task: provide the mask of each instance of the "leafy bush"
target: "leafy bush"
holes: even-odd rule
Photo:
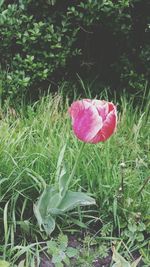
[[[102,81],[118,84],[120,79],[123,81],[130,81],[131,77],[130,72],[134,72],[136,77],[142,74],[145,80],[148,77],[150,52],[148,43],[149,25],[148,23],[149,17],[148,9],[149,5],[149,1],[135,0],[118,0],[120,1],[108,0],[95,1],[89,0],[85,1],[81,0],[68,1],[52,0],[43,1],[23,0],[17,1],[1,1],[1,12],[0,16],[1,40],[0,54],[1,60],[1,73],[2,93],[3,97],[9,96],[15,98],[25,94],[29,88],[29,93],[36,94],[40,88],[48,88],[49,85],[56,84],[68,75],[73,74],[77,72],[83,76],[99,74]],[[125,72],[130,64],[129,73]]]
[[[43,18],[43,20],[38,20],[32,15],[28,15],[28,2],[25,6],[15,4],[9,5],[4,10],[1,15],[2,34],[1,49],[2,68],[5,73],[3,83],[4,92],[7,94],[7,88],[9,88],[9,95],[13,94],[14,95],[26,91],[26,89],[37,84],[42,81],[50,78],[53,73],[59,68],[60,69],[66,65],[67,59],[71,56],[76,55],[79,51],[72,48],[73,43],[78,30],[79,29],[71,29],[71,25],[69,21],[69,18],[62,16],[59,25],[55,25],[55,21],[52,17]]]

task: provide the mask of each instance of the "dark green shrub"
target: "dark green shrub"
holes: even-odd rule
[[[1,72],[1,93],[4,99],[8,96],[15,99],[27,93],[36,94],[38,90],[58,82],[77,72],[83,77],[100,75],[101,81],[120,86],[120,84],[125,85],[131,81],[133,89],[136,86],[132,80],[136,80],[139,75],[145,80],[148,76],[149,72],[149,63],[150,51],[148,43],[149,25],[148,19],[150,17],[148,12],[149,2],[140,0],[86,0],[88,1],[78,0],[71,1],[63,0],[52,0],[40,1],[28,0],[8,1],[1,1],[0,28],[1,33],[0,42]]]
[[[26,5],[12,4],[5,7],[0,17],[1,25],[1,60],[2,70],[5,74],[4,76],[3,88],[5,95],[19,95],[23,93],[32,86],[37,86],[42,80],[51,79],[52,74],[58,69],[64,68],[69,57],[71,57],[79,53],[79,50],[74,50],[72,46],[78,31],[75,27],[73,30],[68,18],[62,15],[61,18],[60,23],[56,25],[55,20],[50,17],[44,18],[38,21],[33,15],[29,15],[27,8],[29,3],[26,3]]]

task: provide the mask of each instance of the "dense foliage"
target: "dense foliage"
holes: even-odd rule
[[[28,92],[33,95],[43,88],[48,88],[49,85],[56,85],[61,81],[71,75],[72,79],[77,72],[83,77],[99,75],[101,81],[109,85],[120,86],[120,81],[123,86],[127,85],[131,88],[142,89],[150,71],[150,48],[148,44],[149,26],[149,20],[150,16],[149,11],[150,2],[147,0],[121,0],[117,1],[113,0],[89,0],[85,1],[81,0],[68,1],[56,0],[35,1],[33,0],[22,0],[16,1],[2,0],[0,6],[1,11],[0,18],[0,29],[1,33],[0,42],[1,74],[1,86],[0,91],[3,96],[9,96],[13,98]]]

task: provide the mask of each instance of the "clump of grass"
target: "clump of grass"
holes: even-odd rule
[[[67,112],[68,106],[68,98],[65,102],[60,95],[54,96],[50,95],[43,98],[34,104],[15,112],[2,112],[2,118],[0,123],[0,231],[1,253],[4,260],[13,258],[15,249],[17,245],[28,247],[28,243],[36,242],[45,236],[39,230],[33,214],[33,205],[43,188],[43,183],[54,184],[57,160],[62,145],[67,141],[67,148],[65,156],[65,160],[68,170],[71,170],[81,143],[75,137],[72,132],[70,120]],[[71,230],[73,223],[77,223],[80,226],[85,226],[84,222],[88,221],[89,225],[99,220],[101,222],[102,228],[98,229],[98,233],[103,233],[103,226],[110,224],[110,229],[102,236],[118,236],[125,239],[129,246],[132,250],[140,248],[139,244],[135,246],[136,242],[142,242],[144,236],[138,239],[139,233],[146,236],[149,230],[149,217],[150,211],[149,207],[150,195],[149,193],[150,185],[148,181],[149,173],[150,128],[149,103],[145,101],[145,108],[134,107],[132,98],[128,100],[124,95],[118,103],[119,117],[117,133],[109,139],[106,143],[100,143],[96,145],[87,144],[85,148],[73,182],[71,186],[77,190],[85,190],[94,195],[97,205],[91,211],[79,210],[66,215],[67,220],[61,220],[61,225],[57,225],[62,229]],[[142,232],[137,228],[131,230],[130,224],[138,226],[144,224]],[[131,238],[131,231],[134,237]]]

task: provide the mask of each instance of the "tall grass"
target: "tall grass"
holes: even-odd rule
[[[41,192],[45,183],[50,184],[55,183],[55,179],[56,165],[60,150],[63,144],[67,142],[67,147],[65,155],[65,161],[67,166],[68,172],[72,169],[76,156],[81,145],[80,141],[76,139],[72,132],[70,119],[67,112],[68,106],[68,98],[64,101],[61,95],[49,96],[43,98],[34,104],[16,111],[9,109],[2,111],[2,118],[0,122],[0,229],[1,253],[5,259],[14,257],[14,248],[19,244],[24,247],[28,248],[28,244],[44,237],[39,230],[33,212],[33,204]],[[70,226],[70,222],[81,222],[98,220],[104,225],[110,224],[111,228],[111,235],[121,235],[123,229],[127,228],[128,222],[138,220],[144,223],[146,232],[149,232],[149,226],[150,210],[149,206],[150,196],[150,182],[148,184],[150,155],[150,103],[145,100],[143,109],[143,98],[141,101],[141,106],[134,107],[134,98],[128,99],[123,95],[118,102],[118,128],[116,134],[104,143],[100,143],[96,145],[86,144],[71,187],[83,191],[85,190],[95,197],[97,205],[87,214],[86,210],[82,210],[78,213],[74,212],[68,217],[68,221],[62,221],[59,227],[67,230]],[[143,185],[147,178],[147,184]]]

